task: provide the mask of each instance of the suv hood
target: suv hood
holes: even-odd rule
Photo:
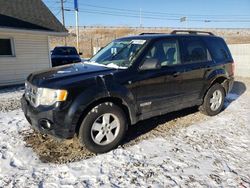
[[[32,84],[36,86],[43,87],[49,87],[48,85],[55,87],[60,87],[64,83],[77,82],[82,80],[100,75],[104,75],[113,73],[114,72],[118,71],[118,70],[114,68],[104,67],[106,66],[87,64],[81,63],[78,63],[74,64],[56,67],[47,70],[36,72],[33,73],[28,76],[27,80]]]

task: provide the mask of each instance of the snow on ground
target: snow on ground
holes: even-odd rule
[[[14,110],[18,108],[20,108],[21,104],[20,105],[20,100],[19,100],[24,92],[24,88],[23,86],[19,86],[19,87],[10,88],[2,89],[0,91],[0,112],[6,112]]]
[[[108,153],[96,156],[86,160],[65,164],[42,163],[30,147],[26,147],[20,132],[30,130],[30,128],[23,115],[20,109],[8,112],[0,112],[0,187],[80,187],[84,186],[89,187],[150,187],[221,187],[250,187],[250,94],[247,90],[240,96],[233,94],[228,95],[228,101],[233,101],[231,104],[227,103],[227,108],[220,114],[200,123],[193,124],[187,127],[172,130],[170,135],[142,141],[138,144],[127,148],[119,148]]]

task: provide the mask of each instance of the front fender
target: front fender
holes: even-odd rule
[[[75,129],[76,126],[79,120],[79,119],[84,111],[92,102],[97,100],[108,96],[108,92],[107,92],[105,87],[102,86],[104,85],[98,84],[94,84],[94,85],[88,88],[86,88],[74,97],[74,99],[70,105],[70,107],[67,114],[67,118],[65,118],[66,123],[70,124],[73,126],[70,128]]]
[[[129,89],[122,85],[112,82],[108,82],[105,78],[101,77],[100,76],[97,80],[96,84],[86,89],[79,94],[77,96],[73,101],[68,112],[68,118],[66,118],[67,123],[71,123],[72,127],[70,128],[75,129],[83,113],[89,105],[101,99],[110,98],[120,99],[122,101],[123,105],[127,107],[129,114],[131,124],[135,124],[138,120],[137,115],[136,101],[134,96],[129,90]]]
[[[119,84],[115,82],[116,83],[107,84],[107,88],[109,92],[110,93],[108,93],[110,97],[118,98],[122,100],[123,105],[125,105],[126,106],[128,110],[131,123],[131,124],[135,124],[138,120],[138,108],[136,103],[136,99],[132,92],[131,93],[130,89],[123,85]]]

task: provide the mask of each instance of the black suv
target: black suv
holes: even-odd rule
[[[78,54],[78,53],[75,47],[63,46],[59,46],[61,47],[55,47],[53,51],[51,53],[51,57],[52,67],[64,65],[69,64],[81,62],[80,54],[81,55],[83,54],[81,53]]]
[[[22,108],[27,119],[32,126],[43,133],[50,134],[60,138],[72,138],[76,133],[81,144],[85,145],[90,151],[98,153],[106,152],[118,146],[124,136],[129,125],[136,124],[138,121],[196,105],[204,113],[211,116],[218,114],[222,109],[225,97],[233,86],[234,63],[229,50],[223,39],[210,33],[194,31],[174,31],[170,34],[144,34],[117,39],[106,46],[87,62],[58,67],[43,71],[30,74],[27,79],[25,93],[22,99]]]

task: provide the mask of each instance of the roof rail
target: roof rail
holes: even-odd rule
[[[170,33],[172,34],[185,33],[192,34],[196,34],[196,35],[200,33],[202,34],[215,35],[211,32],[202,31],[188,30],[174,30]]]
[[[146,35],[159,34],[165,34],[163,33],[141,33],[138,35]]]

